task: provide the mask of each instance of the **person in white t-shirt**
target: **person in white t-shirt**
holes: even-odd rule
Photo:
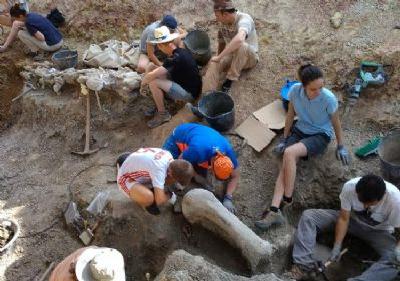
[[[301,218],[294,238],[293,259],[294,264],[291,271],[286,273],[284,277],[300,280],[307,277],[315,268],[315,261],[313,257],[317,233],[331,231],[335,233],[335,242],[331,252],[330,261],[339,261],[343,241],[347,233],[359,238],[367,243],[382,257],[368,269],[359,276],[348,279],[354,281],[393,280],[399,273],[398,267],[400,263],[400,243],[392,234],[395,228],[400,228],[400,191],[392,184],[375,175],[367,175],[360,178],[355,178],[344,184],[340,197],[341,207],[340,211],[325,209],[312,209],[304,211]]]
[[[116,161],[118,171],[117,178],[118,185],[125,195],[152,214],[160,214],[159,207],[171,198],[172,194],[163,188],[167,185],[171,185],[175,183],[185,186],[190,182],[194,174],[194,170],[191,164],[187,161],[180,159],[174,160],[170,152],[159,148],[141,148],[132,153],[128,152],[121,154]]]

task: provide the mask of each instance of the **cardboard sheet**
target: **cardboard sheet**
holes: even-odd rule
[[[283,107],[282,102],[282,101],[278,99],[264,107],[253,113],[253,114],[259,121],[268,126],[269,129],[278,130],[283,129],[285,125],[286,113]]]
[[[270,130],[267,126],[256,119],[252,116],[249,116],[240,126],[236,128],[235,132],[248,141],[248,144],[252,147],[258,152],[260,152],[266,147],[267,147],[276,135],[273,131]]]

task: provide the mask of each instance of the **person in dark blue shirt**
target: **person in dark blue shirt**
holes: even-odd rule
[[[238,161],[232,146],[227,139],[214,129],[206,126],[194,123],[186,123],[175,128],[172,134],[168,137],[163,146],[163,149],[170,151],[175,160],[179,158],[189,161],[194,167],[197,174],[194,179],[201,184],[207,184],[206,178],[209,168],[218,180],[229,180],[225,196],[224,195],[223,205],[232,212],[234,212],[234,206],[232,202],[232,195],[236,188],[239,181]]]
[[[63,44],[63,39],[61,34],[47,18],[35,13],[27,13],[24,9],[20,8],[19,4],[15,4],[10,10],[10,14],[13,22],[11,31],[4,45],[0,47],[0,52],[4,52],[11,44],[17,35],[19,38],[30,50],[35,55],[41,50],[49,52],[53,52],[61,48]]]

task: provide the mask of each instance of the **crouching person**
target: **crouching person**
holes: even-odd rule
[[[0,47],[0,52],[4,52],[12,43],[16,37],[16,36],[29,48],[31,57],[39,54],[39,50],[47,52],[54,52],[61,48],[63,44],[63,40],[62,36],[55,26],[46,18],[36,13],[27,13],[27,11],[20,7],[19,4],[15,4],[10,10],[10,14],[12,19],[12,26],[11,31],[3,46]]]
[[[239,171],[237,158],[232,146],[227,139],[214,129],[203,125],[192,123],[186,123],[175,128],[172,134],[168,137],[163,146],[163,149],[170,151],[175,159],[184,159],[190,162],[193,166],[196,172],[194,179],[197,183],[201,184],[205,187],[208,187],[207,176],[209,169],[218,180],[228,181],[226,192],[223,201],[223,205],[234,214],[233,194],[236,189],[239,182],[240,175]]]
[[[185,187],[192,179],[194,172],[192,165],[188,162],[184,160],[174,160],[172,156],[168,151],[158,148],[142,148],[133,153],[124,153],[119,156],[116,163],[118,171],[117,182],[120,189],[132,200],[144,208],[150,213],[157,216],[160,212],[158,207],[176,196],[163,188],[167,185],[169,186],[177,182]]]
[[[288,278],[299,280],[305,279],[312,269],[315,262],[312,257],[316,242],[317,233],[330,231],[335,233],[335,242],[331,254],[330,260],[335,261],[339,260],[343,240],[348,233],[365,241],[382,257],[360,276],[348,279],[352,281],[370,281],[375,280],[384,281],[393,280],[399,272],[396,267],[400,262],[400,244],[392,234],[395,228],[400,228],[400,191],[393,185],[374,175],[367,175],[361,178],[352,179],[345,184],[340,195],[341,210],[315,209],[306,210],[301,217],[294,239],[293,258],[294,265],[291,271],[285,274]]]
[[[172,115],[165,109],[164,98],[166,97],[175,101],[179,101],[190,102],[197,98],[201,91],[202,82],[196,62],[189,51],[179,47],[180,43],[179,34],[175,33],[171,34],[169,29],[165,26],[155,29],[154,35],[155,39],[149,43],[157,44],[158,49],[168,56],[163,65],[158,67],[153,64],[149,64],[142,82],[142,86],[148,84],[157,109],[150,110],[145,114],[148,116],[154,115],[154,118],[147,123],[150,128],[154,128],[170,120]]]
[[[110,248],[92,246],[90,247],[80,248],[67,257],[55,267],[48,281],[100,281],[104,280],[115,281],[126,281],[124,266],[124,259],[122,255],[118,250]]]

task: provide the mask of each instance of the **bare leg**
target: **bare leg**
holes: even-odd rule
[[[149,206],[153,204],[154,200],[154,195],[152,191],[148,188],[145,186],[141,184],[135,184],[130,191],[130,198],[139,205],[144,208]]]
[[[283,158],[282,166],[276,183],[272,202],[271,206],[277,207],[278,209],[284,194],[286,197],[290,197],[293,195],[294,187],[296,172],[296,165],[299,158],[307,155],[307,149],[303,143],[299,142],[287,148],[284,153]]]
[[[146,54],[140,54],[138,64],[136,69],[138,73],[143,73],[147,71],[147,66],[149,65],[150,61]]]
[[[156,79],[149,83],[149,87],[153,96],[154,101],[156,105],[158,112],[164,112],[166,111],[164,103],[164,93],[169,91],[172,85],[172,82],[168,80],[160,79]]]

